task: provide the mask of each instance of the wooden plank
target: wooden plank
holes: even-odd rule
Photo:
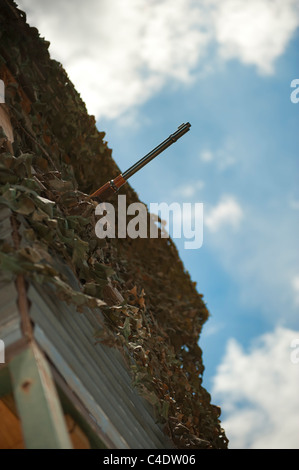
[[[6,405],[1,399],[0,402],[0,420],[1,424],[0,429],[0,449],[24,449],[24,443],[20,421],[10,409]]]
[[[74,449],[90,449],[90,444],[88,439],[78,424],[69,414],[65,415],[65,419],[70,438]]]
[[[64,358],[47,337],[40,327],[36,325],[35,330],[35,338],[42,346],[47,355],[66,381],[68,385],[85,405],[95,420],[97,424],[102,431],[101,437],[108,448],[114,448],[124,449],[129,447],[125,440],[111,422],[99,404],[95,401],[93,397],[85,387],[77,375],[68,364]]]
[[[37,345],[32,342],[27,349],[13,358],[9,363],[9,367],[14,395],[22,426],[25,444],[26,448],[33,449],[68,449],[72,448],[61,407],[48,365]]]

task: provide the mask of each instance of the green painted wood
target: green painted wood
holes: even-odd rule
[[[72,448],[61,407],[49,367],[37,345],[31,344],[27,349],[13,358],[9,364],[9,368],[14,396],[22,425],[25,444],[26,448],[31,449],[68,449]]]

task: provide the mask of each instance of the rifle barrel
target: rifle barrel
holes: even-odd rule
[[[191,126],[190,122],[179,126],[176,132],[172,134],[160,144],[146,155],[133,165],[126,171],[122,175],[125,180],[129,178],[143,167],[176,141],[187,132],[188,132]]]
[[[129,178],[143,167],[158,155],[175,142],[188,131],[192,125],[188,122],[185,124],[180,125],[176,131],[150,152],[129,168],[129,169],[112,180],[109,181],[89,196],[92,197],[98,197],[102,199],[109,197],[117,192],[121,186],[125,184],[128,178]]]

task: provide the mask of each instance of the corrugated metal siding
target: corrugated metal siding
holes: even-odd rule
[[[29,298],[32,303],[30,313],[35,325],[35,335],[36,339],[47,354],[59,372],[84,404],[107,438],[106,444],[110,447],[112,442],[116,448],[131,448],[135,449],[166,448],[172,447],[167,438],[155,422],[148,403],[140,397],[132,387],[130,377],[120,353],[116,350],[100,344],[95,344],[93,335],[95,329],[100,327],[95,314],[91,311],[81,314],[77,312],[75,308],[56,298],[50,286],[37,286],[30,286],[28,294]]]

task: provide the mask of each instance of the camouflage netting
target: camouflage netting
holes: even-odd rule
[[[228,442],[219,420],[220,408],[211,404],[211,396],[202,386],[203,365],[201,351],[198,342],[201,329],[209,314],[204,302],[184,268],[172,241],[168,239],[98,239],[95,235],[95,207],[97,203],[86,196],[120,172],[112,158],[104,133],[97,130],[94,117],[87,114],[85,106],[61,65],[49,57],[48,49],[49,43],[40,37],[37,29],[26,24],[26,17],[11,0],[1,1],[0,14],[0,78],[5,82],[6,106],[9,112],[14,133],[14,144],[10,146],[4,131],[0,127],[1,205],[9,206],[18,221],[25,221],[27,228],[22,234],[22,243],[16,251],[14,244],[1,243],[1,268],[9,281],[22,272],[29,282],[50,283],[55,286],[58,297],[77,306],[78,314],[87,306],[91,308],[100,306],[105,318],[105,327],[94,339],[122,351],[132,374],[132,379],[140,394],[152,403],[161,424],[177,448],[226,448]],[[56,268],[53,259],[62,258],[74,272],[80,282],[81,291],[74,291]],[[124,186],[128,204],[139,199],[129,185]]]

